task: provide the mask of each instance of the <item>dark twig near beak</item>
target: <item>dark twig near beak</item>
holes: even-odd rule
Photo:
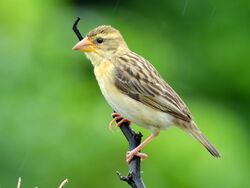
[[[80,22],[80,17],[77,17],[72,28],[75,33],[77,36],[80,42],[82,40],[83,38],[80,32],[77,27],[79,20]]]

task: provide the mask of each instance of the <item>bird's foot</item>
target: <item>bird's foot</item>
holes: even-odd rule
[[[140,157],[142,161],[143,160],[144,160],[148,158],[148,155],[144,153],[139,152],[135,149],[131,151],[128,151],[126,157],[126,162],[129,164],[133,158],[135,156]]]
[[[109,128],[112,132],[112,128],[115,122],[118,121],[117,125],[115,126],[119,127],[124,123],[126,122],[130,125],[131,122],[128,120],[124,118],[119,114],[117,112],[113,112],[112,115],[113,119],[114,118],[109,124]]]

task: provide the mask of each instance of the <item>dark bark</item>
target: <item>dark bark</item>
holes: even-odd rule
[[[119,172],[117,172],[118,176],[119,176],[120,180],[126,181],[132,188],[144,188],[146,187],[141,177],[141,172],[140,168],[141,160],[140,158],[135,156],[131,161],[129,164],[129,172],[127,176],[121,176]],[[120,129],[126,138],[129,143],[129,149],[132,150],[138,146],[141,142],[142,134],[139,132],[138,134],[134,132],[127,122],[121,124]],[[120,120],[117,121],[117,122],[118,123]]]
[[[77,17],[74,23],[72,28],[79,40],[81,41],[83,38],[80,32],[77,27],[78,22],[80,21],[80,17]]]
[[[141,179],[140,166],[141,162],[140,158],[135,156],[131,161],[129,165],[129,172],[127,176],[121,176],[121,175],[118,171],[117,174],[119,176],[120,180],[126,181],[132,188],[144,188],[146,187],[144,184],[143,180]],[[121,130],[124,135],[129,143],[129,149],[132,150],[138,146],[141,142],[142,134],[140,133],[135,133],[128,124],[129,123],[123,123],[120,127]],[[79,40],[82,40],[83,38],[80,32],[77,27],[77,25],[80,20],[80,19],[78,16],[74,23],[73,28],[72,28]],[[118,119],[117,124],[119,121]]]

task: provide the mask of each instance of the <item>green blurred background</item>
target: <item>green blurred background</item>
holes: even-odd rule
[[[79,26],[82,34],[101,24],[110,24],[120,30],[132,50],[147,58],[159,70],[162,75],[187,103],[197,123],[203,132],[220,151],[222,155],[222,159],[215,159],[196,141],[178,129],[174,129],[164,132],[143,150],[149,155],[149,159],[142,163],[143,179],[149,188],[180,188],[250,187],[249,113],[250,103],[250,59],[249,55],[250,33],[250,1],[184,0],[169,1],[159,0],[150,1],[116,0],[103,1],[57,0],[1,0],[0,7],[0,188],[15,187],[19,176],[23,179],[23,187],[55,188],[63,179],[68,178],[70,182],[66,187],[72,188],[89,187],[129,187],[124,183],[119,181],[115,174],[117,169],[123,174],[127,174],[127,166],[125,162],[125,155],[128,145],[118,128],[112,134],[108,129],[112,110],[107,104],[101,94],[93,74],[93,67],[83,54],[70,50],[78,40],[71,29],[76,16],[80,16],[82,19]],[[144,138],[149,135],[149,131],[133,126],[137,130],[142,131]]]

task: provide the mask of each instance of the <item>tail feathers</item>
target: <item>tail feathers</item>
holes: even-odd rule
[[[194,125],[195,126],[191,126],[193,127],[187,130],[186,131],[199,141],[211,154],[212,155],[217,158],[221,157],[220,156],[219,152],[215,148],[206,138],[196,126]]]

